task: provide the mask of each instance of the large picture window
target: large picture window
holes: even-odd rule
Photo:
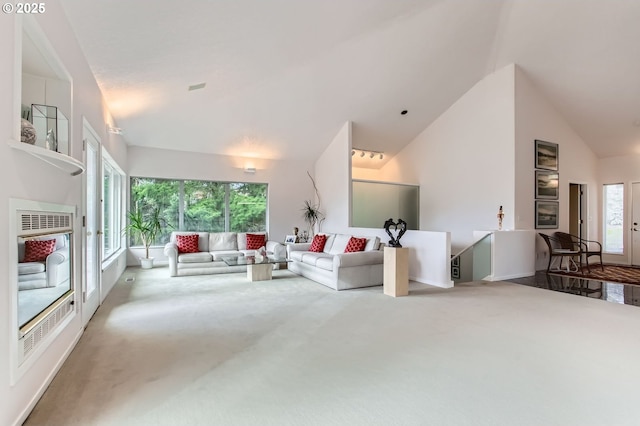
[[[624,184],[606,184],[603,191],[604,207],[604,225],[603,252],[622,254],[624,247],[623,242],[624,194]]]
[[[179,180],[131,177],[131,210],[141,209],[143,213],[149,213],[156,209],[160,212],[163,229],[154,244],[160,245],[168,242],[171,231],[176,230],[211,232],[237,232],[266,231],[267,203],[267,184],[218,182],[193,180]],[[133,240],[129,242],[132,246],[141,245],[140,241]]]
[[[103,175],[103,184],[102,193],[103,207],[102,222],[103,236],[102,240],[103,246],[102,254],[103,260],[107,259],[122,247],[122,236],[123,192],[124,174],[103,149],[103,161],[102,165]]]

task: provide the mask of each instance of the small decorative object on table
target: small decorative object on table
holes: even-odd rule
[[[391,218],[384,222],[384,228],[386,232],[390,237],[389,246],[392,247],[403,247],[400,243],[400,239],[404,234],[406,232],[407,226],[406,222],[399,218],[397,223],[394,222],[392,218]],[[390,229],[393,226],[396,232],[397,232],[397,236],[395,238]]]
[[[47,133],[46,140],[46,145],[47,149],[57,152],[58,148],[58,144],[57,139],[55,135],[55,133],[53,129],[49,129]]]
[[[285,243],[287,244],[290,243],[294,243],[298,242],[298,237],[295,235],[286,235],[285,239]]]
[[[30,144],[34,145],[37,139],[37,136],[35,128],[29,121],[23,118],[21,121],[21,142]]]
[[[502,230],[503,219],[504,217],[503,206],[500,206],[497,214],[498,222],[498,230]]]

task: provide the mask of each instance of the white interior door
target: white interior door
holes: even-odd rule
[[[631,229],[632,251],[632,265],[640,265],[640,183],[632,183],[632,225]]]
[[[86,121],[83,130],[85,163],[86,171],[84,179],[85,200],[84,235],[84,254],[83,301],[82,318],[85,326],[98,308],[100,301],[101,278],[100,257],[99,222],[100,167],[100,144],[97,136]]]

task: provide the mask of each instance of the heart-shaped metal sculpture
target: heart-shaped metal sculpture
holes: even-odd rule
[[[406,231],[407,226],[406,222],[399,218],[397,223],[394,222],[392,218],[389,219],[384,222],[384,229],[391,239],[390,238],[389,245],[391,247],[403,247],[400,243],[400,239]],[[395,238],[391,231],[392,226],[397,233],[397,237],[396,235]]]

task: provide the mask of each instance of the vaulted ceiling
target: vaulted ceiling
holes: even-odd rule
[[[399,151],[476,83],[495,70],[516,62],[599,157],[640,154],[640,53],[636,44],[640,39],[640,0],[325,0],[141,1],[119,0],[106,1],[62,0],[63,6],[112,113],[130,145],[265,158],[311,159],[319,156],[347,119],[354,123],[354,147],[385,152],[388,157]],[[189,86],[206,83],[204,88],[189,91]]]

